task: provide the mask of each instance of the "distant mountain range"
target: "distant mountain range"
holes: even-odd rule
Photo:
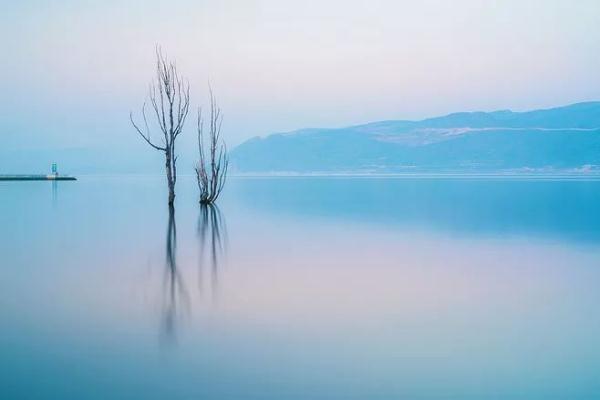
[[[479,172],[562,172],[571,173],[600,172],[600,102],[587,102],[556,108],[524,112],[501,111],[489,112],[464,112],[418,121],[397,120],[376,122],[336,129],[305,129],[253,138],[237,146],[231,153],[233,171],[244,173],[348,173]]]

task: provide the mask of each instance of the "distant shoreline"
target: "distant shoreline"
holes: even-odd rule
[[[227,177],[231,179],[308,178],[325,178],[398,179],[487,179],[536,180],[600,180],[600,170],[584,172],[580,171],[528,172],[508,171],[484,172],[462,172],[458,171],[452,172],[388,172],[332,172],[328,171],[300,172],[287,171],[283,172],[232,172]],[[21,174],[8,174],[0,175],[0,181],[75,181],[81,178],[116,178],[120,177],[139,178],[165,178],[161,173],[142,174],[136,173],[114,173],[110,174],[100,173],[88,173],[86,174],[79,174],[79,178],[68,175],[56,175],[33,174],[29,175]],[[196,176],[192,174],[179,174],[183,178],[191,178]]]
[[[422,173],[246,173],[232,174],[230,178],[302,178],[321,177],[325,178],[329,177],[334,178],[387,178],[410,179],[523,179],[550,180],[554,179],[569,180],[600,180],[600,173],[595,172],[593,173],[449,173],[428,173],[424,172]]]
[[[419,173],[334,173],[325,172],[300,173],[287,172],[285,173],[232,173],[228,175],[228,179],[277,179],[296,178],[300,179],[305,178],[325,178],[343,179],[348,178],[369,179],[461,179],[520,180],[553,180],[590,181],[600,181],[600,172],[580,173],[502,173],[498,172],[494,173],[463,173],[459,172]],[[78,178],[70,177],[67,179],[61,176],[59,180],[70,180],[102,178],[160,179],[164,179],[164,175],[159,173],[151,174],[124,173],[120,174],[80,174]],[[179,174],[180,178],[195,179],[195,175],[191,174]],[[0,176],[0,181],[4,180]]]

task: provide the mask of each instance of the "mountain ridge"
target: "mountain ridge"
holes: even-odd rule
[[[236,147],[232,152],[232,168],[238,172],[278,173],[283,172],[353,172],[460,171],[466,172],[560,170],[589,170],[600,166],[600,101],[592,101],[545,109],[517,112],[506,110],[487,112],[459,112],[416,121],[402,120],[379,121],[340,128],[309,128],[252,138]]]

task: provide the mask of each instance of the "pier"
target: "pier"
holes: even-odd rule
[[[53,162],[52,167],[52,174],[26,174],[0,175],[0,181],[73,181],[77,179],[73,176],[65,175],[60,175],[58,172],[57,164]]]
[[[62,175],[0,175],[0,181],[73,181],[77,179],[72,176]]]

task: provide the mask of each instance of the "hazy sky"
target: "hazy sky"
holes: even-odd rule
[[[5,149],[17,148],[119,146],[126,149],[138,149],[141,144],[128,124],[128,112],[140,108],[153,72],[154,45],[159,42],[178,63],[181,73],[190,79],[194,106],[206,102],[209,78],[225,112],[224,132],[232,145],[252,136],[307,127],[332,127],[385,119],[413,119],[466,110],[527,109],[600,99],[600,1],[596,0],[412,0],[351,0],[291,1],[282,0],[112,1],[28,1],[3,3],[0,19],[0,39],[4,53],[0,65],[0,133]],[[192,146],[194,133],[190,128],[181,145]]]

